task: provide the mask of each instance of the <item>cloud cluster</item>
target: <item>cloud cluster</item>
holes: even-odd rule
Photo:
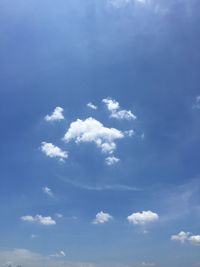
[[[110,113],[110,117],[113,118],[120,120],[135,120],[137,118],[136,115],[133,114],[132,111],[128,110],[125,110],[121,109],[119,103],[117,101],[110,98],[106,98],[101,101],[106,105],[106,106],[108,110]]]
[[[93,222],[95,224],[101,224],[105,223],[109,221],[113,218],[109,213],[105,213],[102,211],[98,213],[97,212],[96,217]]]
[[[191,233],[190,232],[186,232],[182,231],[180,232],[176,235],[172,235],[171,238],[172,241],[177,241],[183,243],[188,242],[194,245],[200,245],[200,235],[191,235]]]
[[[57,158],[61,161],[63,161],[68,158],[68,152],[64,151],[60,148],[52,144],[53,143],[42,142],[41,145],[41,149],[43,153],[47,156],[51,158]]]
[[[47,216],[47,217],[40,215],[33,216],[29,215],[25,215],[27,216],[22,216],[21,219],[23,221],[33,223],[33,222],[36,223],[41,224],[46,226],[55,225],[56,223],[56,221],[51,218],[53,217]]]
[[[76,143],[80,143],[89,142],[95,143],[97,147],[101,149],[103,153],[113,153],[116,148],[116,144],[115,141],[124,137],[124,135],[121,131],[114,128],[109,128],[105,127],[102,123],[95,119],[91,117],[88,118],[84,120],[78,119],[70,124],[70,126],[65,135],[64,138],[63,138],[65,142],[69,142],[74,139]]]
[[[64,114],[63,116],[64,109],[60,107],[56,107],[52,113],[51,115],[46,115],[44,119],[49,122],[56,121],[64,120]]]
[[[151,211],[144,211],[140,212],[134,213],[128,216],[127,219],[129,222],[135,224],[135,225],[140,224],[142,225],[143,224],[155,221],[157,221],[159,218],[158,214]]]

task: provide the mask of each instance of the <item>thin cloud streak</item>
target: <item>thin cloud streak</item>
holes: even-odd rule
[[[142,190],[136,187],[129,186],[120,184],[106,185],[100,185],[96,186],[85,184],[83,184],[73,180],[73,181],[69,179],[59,176],[58,177],[58,178],[65,182],[66,182],[71,185],[75,187],[77,187],[85,190],[92,191],[140,191]]]

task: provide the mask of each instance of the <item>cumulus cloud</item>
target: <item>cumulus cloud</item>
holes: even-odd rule
[[[155,221],[159,219],[159,218],[158,214],[151,211],[144,211],[140,212],[134,213],[127,217],[127,219],[129,222],[137,225],[138,224],[143,224]]]
[[[51,197],[53,197],[53,193],[51,189],[46,186],[42,188],[42,190],[43,192]]]
[[[76,143],[87,142],[91,142],[95,143],[97,147],[98,147],[105,153],[113,153],[116,148],[116,145],[115,140],[123,138],[124,136],[123,132],[114,128],[109,128],[105,127],[102,123],[95,119],[91,117],[84,120],[78,119],[70,124],[70,126],[65,135],[63,139],[67,142],[69,142],[74,139]]]
[[[110,117],[113,118],[120,120],[135,120],[137,117],[129,110],[125,110],[121,109],[119,104],[116,100],[109,98],[105,98],[107,99],[103,99],[102,101],[106,106],[108,110],[110,113]]]
[[[97,106],[90,102],[87,104],[87,107],[92,108],[90,109],[96,110],[97,108]]]
[[[105,213],[102,211],[98,213],[97,212],[96,217],[93,222],[95,224],[101,224],[105,223],[109,221],[113,218],[109,213]]]
[[[105,160],[106,164],[107,165],[109,166],[117,163],[121,160],[120,159],[115,157],[116,156],[111,156],[109,158],[108,156]]]
[[[36,223],[41,224],[47,226],[51,225],[55,225],[56,223],[56,221],[51,218],[53,217],[47,216],[47,217],[40,215],[33,216],[29,215],[25,215],[27,216],[22,216],[21,219],[23,221],[32,223]]]
[[[183,243],[188,240],[188,238],[190,234],[191,233],[187,232],[182,231],[180,232],[176,235],[172,235],[171,238],[172,241],[178,241],[182,243]]]
[[[46,115],[44,119],[49,122],[52,121],[59,121],[64,119],[64,117],[63,113],[64,109],[60,107],[56,107],[52,113],[51,115]]]
[[[63,161],[68,158],[68,152],[64,151],[60,148],[52,144],[53,143],[42,142],[41,145],[41,149],[43,153],[47,156],[51,158],[57,158],[61,161]]]
[[[200,245],[200,235],[191,235],[191,233],[190,232],[186,232],[182,231],[176,235],[172,235],[171,238],[172,241],[177,241],[183,243],[188,242],[194,245]]]

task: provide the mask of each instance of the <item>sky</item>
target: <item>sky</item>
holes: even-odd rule
[[[200,4],[198,0],[60,0],[56,1],[48,0],[0,0],[0,92],[1,150],[0,173],[1,180],[0,193],[0,266],[51,267],[200,267],[200,167],[199,160],[200,140],[200,78],[199,74],[200,62],[200,21],[199,12]]]

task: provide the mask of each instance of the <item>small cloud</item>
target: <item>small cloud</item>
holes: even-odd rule
[[[51,189],[46,186],[42,188],[42,191],[46,194],[51,197],[53,197],[53,193]]]
[[[195,103],[192,108],[195,109],[200,109],[200,95],[196,97],[196,99]]]
[[[145,267],[151,267],[155,266],[155,263],[151,262],[142,262],[142,264],[141,265]]]
[[[33,222],[47,226],[51,225],[55,225],[56,223],[55,219],[54,221],[50,216],[45,217],[41,215],[32,216],[30,215],[25,215],[27,216],[22,216],[21,219],[23,221],[33,223]]]
[[[64,120],[64,116],[63,113],[64,109],[60,107],[56,107],[52,113],[51,115],[46,115],[44,119],[49,122],[56,121]]]
[[[120,107],[119,103],[115,100],[110,98],[105,98],[107,99],[103,99],[102,101],[106,106],[108,110],[110,113],[110,117],[113,118],[120,120],[135,120],[137,117],[131,112],[133,111],[127,110],[122,110]]]
[[[63,214],[59,213],[56,213],[55,216],[60,219],[63,218]]]
[[[142,225],[143,224],[155,221],[159,219],[159,218],[158,214],[151,211],[144,211],[140,212],[134,213],[127,217],[127,220],[131,223],[136,224],[134,225],[140,224]]]
[[[129,137],[131,137],[135,135],[135,131],[131,129],[132,130],[128,130],[124,132],[125,135]]]
[[[183,243],[188,240],[188,238],[190,234],[191,233],[187,232],[182,231],[180,232],[176,235],[172,235],[171,238],[172,241],[178,241],[182,243]]]
[[[112,219],[114,218],[110,215],[111,214],[105,213],[101,211],[102,212],[100,212],[96,214],[96,218],[94,219],[93,224],[102,224],[107,222],[111,220]]]
[[[182,231],[176,235],[172,235],[171,238],[172,241],[177,241],[181,243],[189,242],[190,244],[195,245],[200,245],[200,235],[191,235],[191,233],[190,232],[186,232]]]
[[[57,158],[62,162],[66,159],[68,158],[68,152],[64,151],[60,148],[52,144],[53,143],[42,142],[41,145],[41,149],[44,154],[48,157],[53,158]]]
[[[105,159],[106,165],[110,166],[119,162],[120,160],[121,159],[114,157],[116,156],[112,156],[108,157]]]
[[[70,126],[65,135],[63,139],[64,141],[69,142],[74,139],[76,143],[82,143],[80,142],[87,143],[95,143],[97,147],[101,149],[103,153],[113,153],[116,148],[116,145],[115,140],[119,139],[124,138],[124,134],[121,131],[114,128],[109,128],[105,127],[102,123],[95,119],[91,117],[84,120],[82,120],[78,119],[70,124]]]
[[[90,109],[96,110],[98,107],[90,102],[87,104],[87,107],[92,108]]]
[[[65,252],[61,250],[60,252],[50,255],[50,257],[57,257],[58,258],[67,256],[66,255],[66,253]]]

